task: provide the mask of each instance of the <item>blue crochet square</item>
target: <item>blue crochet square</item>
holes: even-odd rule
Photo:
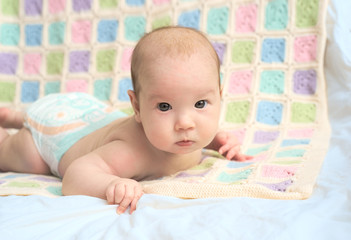
[[[21,88],[21,101],[24,103],[30,103],[36,101],[39,97],[39,82],[35,81],[25,81],[27,82],[23,82]]]
[[[273,39],[264,39],[262,44],[262,48],[261,57],[262,62],[271,63],[283,63],[285,60],[285,51],[286,43],[285,39],[275,39],[271,38]]]
[[[25,28],[25,41],[27,46],[40,46],[42,43],[42,39],[43,25],[41,24],[35,24],[31,25],[26,25]]]
[[[118,27],[119,25],[117,20],[101,20],[98,25],[98,42],[102,43],[111,42],[115,41],[117,37]]]
[[[133,89],[132,82],[130,78],[124,78],[119,81],[118,94],[118,99],[121,101],[129,101],[129,97],[127,93],[128,90],[132,90]]]
[[[134,6],[143,6],[145,4],[145,0],[126,0],[127,5]]]
[[[200,10],[198,9],[196,10],[184,12],[179,16],[178,21],[178,25],[182,26],[187,27],[193,28],[199,30],[200,24],[200,15],[201,17]]]
[[[258,106],[256,120],[261,123],[269,125],[278,125],[281,123],[282,117],[283,106],[281,103],[268,101],[259,101]]]

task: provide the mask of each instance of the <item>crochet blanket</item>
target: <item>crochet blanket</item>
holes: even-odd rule
[[[130,76],[130,57],[134,46],[143,34],[161,26],[178,25],[196,28],[207,34],[218,54],[221,62],[221,77],[223,89],[223,100],[220,127],[236,135],[242,143],[244,153],[255,156],[251,162],[224,161],[218,154],[211,152],[199,166],[153,181],[142,182],[145,192],[186,198],[247,196],[280,199],[303,199],[310,196],[328,147],[330,129],[327,114],[326,88],[323,70],[323,59],[325,43],[325,19],[327,0],[231,0],[118,0],[0,0],[0,105],[22,109],[46,94],[61,92],[86,92],[131,114],[127,90],[132,88]],[[22,194],[60,195],[59,182],[24,174],[2,173],[0,177],[0,194]]]

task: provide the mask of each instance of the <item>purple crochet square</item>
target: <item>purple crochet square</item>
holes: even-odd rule
[[[267,188],[271,189],[275,191],[285,192],[289,186],[291,186],[293,183],[294,182],[290,179],[282,182],[281,182],[269,184],[270,183],[258,183],[260,184],[267,187]]]
[[[294,92],[298,94],[309,95],[313,95],[316,91],[317,79],[317,75],[315,70],[311,69],[309,70],[300,70],[295,72],[293,77],[294,81]]]
[[[17,72],[16,71],[18,63],[18,56],[17,54],[9,53],[0,53],[0,73],[4,74],[13,75]]]
[[[88,51],[74,51],[70,53],[70,58],[69,71],[72,72],[76,73],[77,72],[87,72],[89,69],[89,64],[90,52]]]
[[[212,44],[215,50],[216,51],[220,61],[220,65],[221,64],[223,63],[224,55],[226,51],[226,44],[222,43],[214,42]]]
[[[41,0],[25,0],[25,11],[26,15],[30,16],[34,16],[41,15],[42,13],[42,9],[43,1]]]
[[[87,11],[91,9],[91,6],[92,0],[73,0],[73,8],[75,12]]]
[[[279,131],[270,132],[264,131],[256,131],[254,135],[254,143],[259,144],[263,144],[271,142],[277,139],[279,135]]]

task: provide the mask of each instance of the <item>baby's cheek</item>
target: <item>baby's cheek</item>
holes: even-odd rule
[[[155,147],[159,149],[166,145],[167,139],[166,140],[167,133],[168,132],[164,130],[161,125],[151,128],[147,129],[145,129],[145,132],[146,136],[151,144]]]
[[[203,136],[206,140],[207,138],[208,143],[209,143],[215,138],[218,131],[218,124],[216,123],[211,123],[213,124],[208,124],[204,126],[204,136]]]

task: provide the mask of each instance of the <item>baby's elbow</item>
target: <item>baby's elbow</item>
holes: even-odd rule
[[[68,180],[65,178],[63,178],[62,183],[62,195],[66,196],[73,195],[77,195],[74,192],[74,187],[73,189],[72,184],[69,184]]]
[[[64,185],[64,179],[62,182],[62,187],[61,192],[62,190],[62,195],[66,196],[71,195],[70,192],[71,192],[69,188],[65,183]]]

